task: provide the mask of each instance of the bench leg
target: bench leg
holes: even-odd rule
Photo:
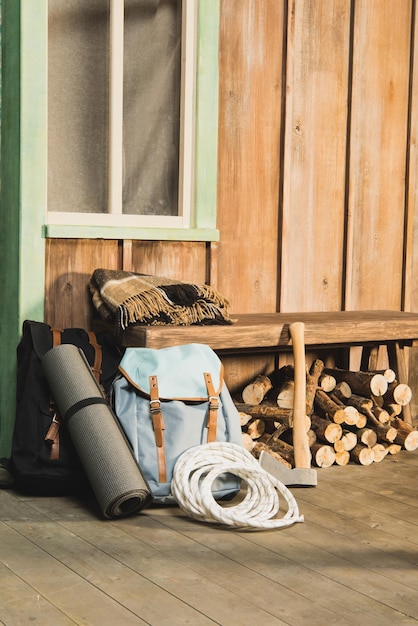
[[[394,369],[397,374],[398,382],[404,384],[408,384],[408,373],[406,357],[405,356],[404,345],[399,342],[391,342],[388,346],[389,361],[391,365],[392,369]],[[404,421],[412,426],[412,417],[410,404],[402,407],[402,412]]]

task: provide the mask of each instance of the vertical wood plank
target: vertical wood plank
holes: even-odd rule
[[[285,3],[272,0],[221,0],[220,46],[219,141],[218,227],[220,231],[218,288],[230,299],[232,311],[243,312],[276,311],[277,270],[279,166],[281,120],[283,19]]]
[[[319,3],[315,0],[292,0],[289,4],[288,27],[284,169],[281,279],[280,292],[280,311],[340,310],[343,277],[342,270],[344,231],[347,108],[347,98],[349,63],[350,0],[329,0],[325,3]]]
[[[206,259],[207,271],[206,275],[208,284],[210,284],[213,288],[218,289],[219,266],[219,262],[218,255],[219,246],[218,242],[212,242],[206,245],[206,249],[207,255]]]
[[[361,0],[355,4],[353,59],[349,188],[346,305],[347,309],[398,309],[401,307],[405,209],[405,173],[407,138],[411,3],[407,0],[396,3],[396,11],[392,0]]]
[[[231,310],[237,312],[262,312],[275,311],[277,307],[278,254],[279,236],[279,192],[282,115],[282,52],[283,48],[285,3],[271,0],[221,0],[221,13],[219,55],[220,88],[219,92],[218,177],[218,226],[220,233],[216,266],[212,266],[211,279],[231,303]],[[236,392],[257,375],[273,368],[275,360],[267,355],[249,358],[224,357],[225,378],[232,392]]]
[[[407,222],[405,246],[405,269],[403,307],[405,311],[418,311],[418,281],[414,279],[418,274],[418,21],[415,8],[413,15],[414,19],[412,34],[413,40],[411,44],[413,52],[410,80],[410,127],[409,142],[407,192]]]
[[[45,299],[45,321],[52,325],[60,327],[79,327],[87,329],[91,328],[91,319],[94,312],[88,288],[89,279],[96,268],[117,268],[119,259],[118,242],[113,240],[72,240],[48,239],[46,246],[46,256],[45,279],[46,284]]]
[[[177,279],[184,282],[192,282],[200,284],[205,283],[206,277],[206,244],[203,242],[152,242],[142,241],[140,242],[133,242],[132,251],[132,271]]]
[[[132,257],[133,241],[126,239],[122,241],[121,248],[122,260],[121,262],[122,270],[127,271],[132,271]]]

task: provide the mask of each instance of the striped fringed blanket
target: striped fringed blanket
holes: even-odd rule
[[[228,324],[232,322],[228,313],[229,302],[212,288],[207,285],[188,284],[162,277],[115,270],[97,269],[93,273],[89,285],[94,306],[102,319],[115,323],[123,330],[129,326],[137,324],[158,325],[173,324],[180,325],[203,324]]]

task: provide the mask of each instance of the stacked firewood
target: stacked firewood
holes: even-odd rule
[[[355,371],[326,368],[321,360],[316,359],[307,372],[306,385],[306,427],[313,463],[318,467],[328,467],[333,464],[345,465],[351,462],[363,465],[381,461],[389,454],[397,454],[402,448],[411,451],[418,449],[418,430],[403,419],[403,412],[410,402],[412,395],[410,386],[397,382],[396,373],[390,369],[382,371]],[[294,383],[293,366],[286,365],[270,376],[260,375],[242,390],[241,398],[233,399],[240,414],[244,445],[257,459],[263,449],[289,467],[295,467],[292,440],[292,416]]]

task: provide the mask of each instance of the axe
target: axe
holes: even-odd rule
[[[276,460],[267,452],[262,451],[260,455],[260,465],[285,485],[302,485],[313,486],[317,485],[317,471],[311,468],[311,455],[308,436],[306,429],[306,368],[304,334],[305,327],[303,322],[295,322],[289,325],[289,331],[292,341],[294,365],[294,389],[293,412],[293,442],[295,467],[290,469]]]

